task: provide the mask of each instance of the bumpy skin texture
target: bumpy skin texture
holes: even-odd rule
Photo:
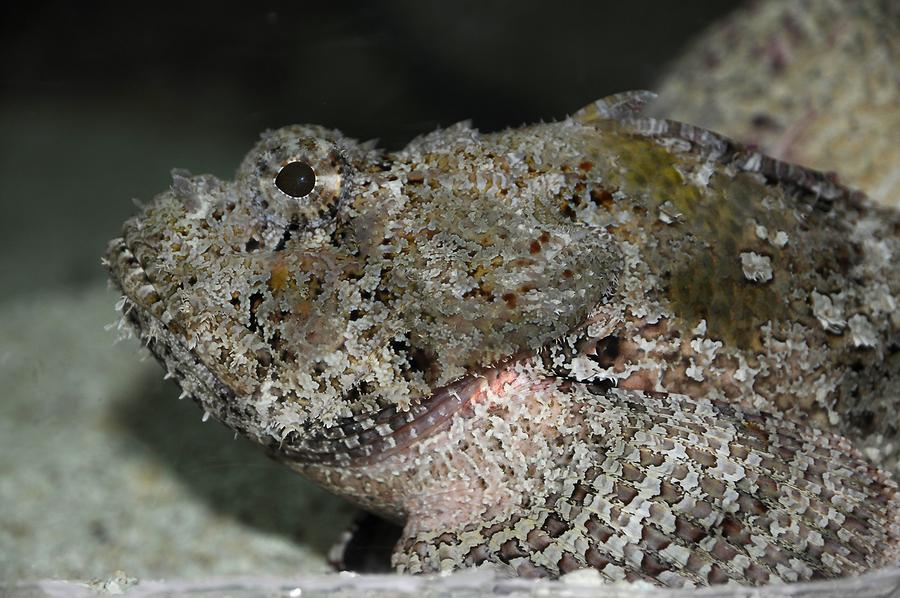
[[[700,128],[640,116],[649,94],[636,92],[603,99],[563,121],[482,135],[464,123],[420,137],[392,154],[316,126],[293,126],[268,133],[248,155],[233,182],[175,172],[173,186],[127,223],[106,256],[114,282],[124,291],[123,314],[184,389],[208,413],[259,443],[292,468],[380,515],[406,524],[393,561],[400,572],[427,572],[492,562],[526,576],[551,576],[590,566],[610,580],[643,580],[667,586],[820,578],[854,573],[896,560],[900,525],[896,487],[886,474],[896,463],[900,271],[898,265],[900,218],[818,173],[772,160]],[[304,197],[288,197],[274,182],[282,166],[299,160],[316,171],[316,187]]]

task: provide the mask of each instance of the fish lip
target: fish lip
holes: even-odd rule
[[[112,239],[108,245],[104,261],[113,283],[123,294],[127,299],[142,308],[150,308],[158,300],[158,291],[147,273],[134,254],[123,236]],[[152,299],[155,294],[157,299]]]
[[[112,283],[122,292],[124,299],[120,311],[142,341],[182,388],[204,409],[237,431],[247,433],[247,428],[228,415],[222,407],[227,407],[236,396],[235,390],[225,383],[207,366],[196,352],[188,347],[176,333],[170,330],[167,321],[171,321],[165,303],[152,279],[132,251],[125,237],[117,237],[109,242],[105,259]],[[215,397],[216,401],[210,401],[208,397]]]
[[[520,351],[493,364],[464,375],[432,391],[430,395],[420,400],[407,411],[399,411],[394,407],[384,408],[377,412],[344,419],[341,423],[315,436],[284,441],[268,447],[278,458],[302,465],[329,465],[343,467],[369,466],[409,448],[421,441],[449,428],[457,414],[466,415],[472,404],[486,393],[499,391],[519,375],[516,366],[535,355],[530,351]]]

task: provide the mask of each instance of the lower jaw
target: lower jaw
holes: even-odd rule
[[[531,354],[522,353],[511,356],[497,365],[471,373],[434,391],[431,395],[415,404],[407,411],[399,411],[393,407],[387,407],[375,413],[348,418],[337,425],[319,434],[281,445],[273,452],[280,460],[301,465],[331,465],[345,467],[368,466],[408,449],[414,444],[441,432],[450,426],[456,414],[463,413],[490,392],[498,392],[518,376],[515,366]]]

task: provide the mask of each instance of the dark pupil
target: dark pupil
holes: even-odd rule
[[[315,172],[307,163],[301,162],[290,162],[283,167],[276,177],[275,182],[276,187],[286,194],[292,197],[298,198],[306,196],[313,190],[316,180]]]

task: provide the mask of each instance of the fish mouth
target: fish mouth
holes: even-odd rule
[[[390,406],[340,419],[333,425],[308,434],[292,431],[282,438],[271,435],[248,411],[254,402],[253,394],[237,401],[239,393],[220,378],[186,342],[177,319],[170,310],[152,278],[129,245],[127,235],[110,241],[105,259],[113,284],[124,294],[120,310],[124,319],[182,389],[182,396],[189,396],[207,413],[237,432],[262,445],[278,459],[298,463],[343,466],[364,466],[380,461],[448,428],[457,414],[465,415],[473,404],[490,392],[501,392],[503,387],[517,377],[516,365],[530,356],[531,352],[522,352],[508,357],[495,364],[477,369],[433,390],[431,394],[412,401],[408,410]]]
[[[338,424],[315,436],[304,438],[288,437],[277,449],[280,459],[306,464],[338,465],[344,467],[367,466],[407,449],[416,443],[449,428],[457,414],[467,416],[471,414],[471,407],[489,393],[497,393],[521,375],[515,366],[529,357],[530,353],[522,352],[504,359],[499,363],[465,375],[437,389],[429,396],[416,402],[406,411],[400,411],[395,406],[386,407],[375,413],[341,420]]]
[[[237,431],[252,437],[258,436],[246,426],[239,414],[229,411],[237,392],[219,378],[195,351],[189,348],[177,331],[177,323],[172,316],[152,279],[130,248],[123,236],[110,241],[104,261],[114,285],[122,292],[123,298],[119,308],[123,319],[130,325],[138,337],[182,388],[182,397],[189,396],[207,412]]]

